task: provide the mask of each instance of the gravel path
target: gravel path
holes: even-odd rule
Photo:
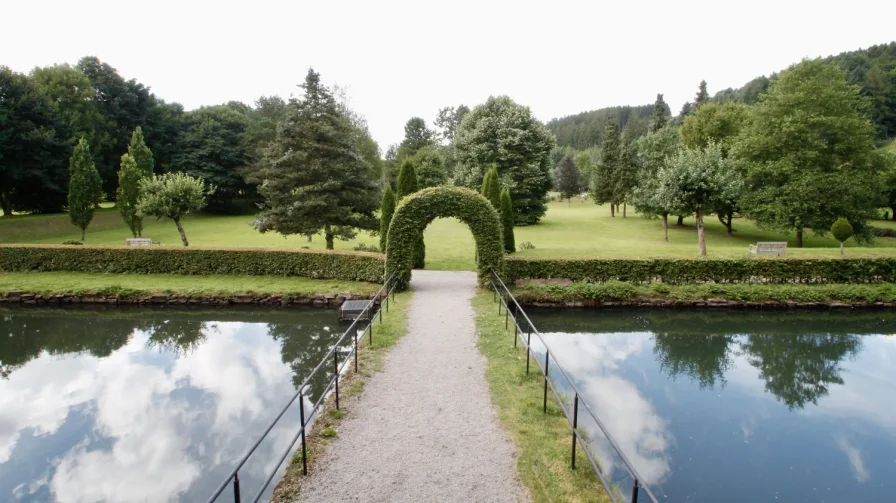
[[[460,272],[414,271],[411,286],[414,291],[409,310],[409,331],[387,355],[383,371],[370,378],[361,397],[338,427],[338,435],[312,469],[301,490],[300,502],[509,502],[528,501],[528,496],[517,477],[515,448],[499,425],[485,379],[485,359],[477,349],[473,311],[470,302],[476,287],[476,273]]]

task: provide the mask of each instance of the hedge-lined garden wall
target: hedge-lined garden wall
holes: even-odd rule
[[[355,280],[379,283],[383,281],[384,259],[382,255],[370,253],[250,248],[189,248],[28,245],[0,245],[0,271],[61,271],[105,273],[212,275],[272,275],[295,276],[322,279]]]
[[[530,259],[519,257],[511,257],[506,260],[505,271],[506,280],[558,278],[599,283],[615,280],[636,283],[660,282],[674,284],[715,282],[720,283],[867,283],[896,282],[896,258],[860,258],[850,259],[830,258],[750,259],[681,259],[671,258],[649,259]]]

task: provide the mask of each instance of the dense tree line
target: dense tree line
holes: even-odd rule
[[[231,202],[236,198],[257,198],[258,173],[268,148],[288,110],[288,102],[277,96],[262,96],[252,105],[234,102],[187,111],[178,103],[169,103],[153,94],[148,86],[123,76],[113,67],[95,57],[84,57],[75,66],[59,65],[37,68],[26,75],[0,66],[0,206],[6,216],[14,211],[43,213],[64,211],[70,186],[68,162],[82,137],[87,143],[93,162],[102,182],[102,200],[114,201],[118,192],[122,155],[126,154],[135,130],[139,128],[142,140],[151,152],[147,175],[182,171],[217,188],[207,210],[224,212],[237,211]],[[352,112],[337,95],[337,108],[350,121],[355,143],[368,164],[366,176],[378,179],[381,175],[379,148],[370,136],[363,118]]]
[[[653,104],[638,106],[621,106],[604,108],[550,120],[545,126],[555,135],[557,145],[563,147],[569,147],[576,150],[585,150],[602,144],[604,131],[608,122],[613,122],[619,130],[631,130],[630,137],[645,133],[651,120],[655,114],[655,108]],[[671,114],[667,104],[662,113],[667,116]]]

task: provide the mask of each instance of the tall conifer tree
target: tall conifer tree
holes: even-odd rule
[[[142,218],[137,211],[137,205],[139,198],[139,188],[140,180],[144,178],[143,174],[138,167],[136,162],[132,156],[126,153],[122,155],[120,167],[118,175],[119,185],[116,195],[117,206],[124,221],[135,238],[142,235]]]
[[[667,121],[666,113],[667,105],[663,98],[663,94],[658,94],[654,105],[654,109],[650,127],[650,132],[656,132],[666,125]]]
[[[501,191],[500,198],[500,214],[503,226],[503,236],[505,252],[510,253],[515,253],[515,240],[513,226],[514,220],[511,196],[509,188],[505,188]]]
[[[402,163],[399,172],[397,183],[397,199],[399,201],[405,197],[414,193],[419,190],[419,186],[414,164],[411,159],[405,159]],[[425,245],[422,233],[414,246],[413,268],[422,269],[425,267]]]
[[[102,181],[93,161],[88,142],[82,137],[78,143],[70,160],[70,178],[68,198],[70,221],[82,230],[81,241],[85,239],[86,229],[93,219],[96,207],[102,199]]]
[[[380,213],[380,250],[384,253],[386,253],[387,247],[387,240],[388,232],[392,217],[394,213],[396,201],[391,186],[387,185],[383,195]]]
[[[499,180],[499,176],[497,171],[497,167],[493,165],[488,170],[483,180],[483,185],[481,193],[493,206],[496,210],[500,210],[501,206],[500,199],[500,194],[501,190]]]
[[[327,249],[334,249],[334,238],[352,239],[359,229],[372,230],[378,228],[379,223],[374,214],[379,205],[378,190],[369,175],[369,166],[362,156],[355,140],[355,131],[349,119],[340,111],[331,91],[321,83],[319,74],[310,69],[302,86],[304,93],[302,99],[293,98],[268,152],[258,177],[263,181],[258,190],[265,199],[268,208],[257,216],[255,227],[262,232],[274,231],[284,234],[315,234],[323,229]]]

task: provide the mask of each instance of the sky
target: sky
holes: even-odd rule
[[[750,2],[670,1],[474,1],[430,2],[391,0],[365,1],[156,1],[126,2],[110,0],[54,1],[5,2],[0,37],[0,64],[21,72],[56,63],[75,63],[84,55],[94,55],[118,69],[122,76],[139,80],[164,100],[179,102],[189,109],[235,100],[251,103],[260,95],[295,95],[310,66],[320,73],[324,83],[348,87],[352,107],[367,118],[369,129],[382,148],[402,140],[404,123],[413,116],[423,117],[431,126],[439,108],[464,104],[473,107],[493,95],[507,95],[527,107],[542,121],[608,106],[650,104],[660,92],[675,113],[695,95],[699,81],[706,79],[710,95],[727,87],[737,88],[758,76],[781,70],[805,57],[825,56],[895,40],[896,1],[886,0],[821,1],[755,0]]]

